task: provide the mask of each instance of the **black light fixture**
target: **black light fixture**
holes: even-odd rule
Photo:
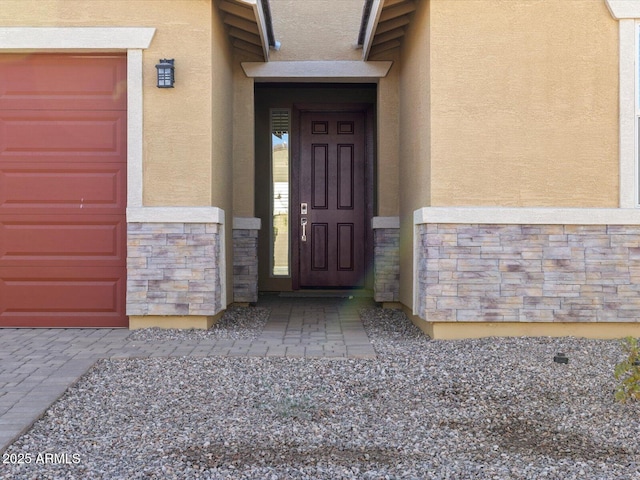
[[[156,65],[157,73],[157,88],[173,88],[175,80],[175,74],[174,59],[160,59],[160,63]]]
[[[553,359],[555,363],[568,364],[569,360],[566,354],[564,353],[557,353],[554,357]]]

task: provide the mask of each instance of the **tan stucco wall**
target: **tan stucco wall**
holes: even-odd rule
[[[439,0],[431,2],[431,187],[431,205],[461,205],[618,207],[618,24],[612,18],[602,0],[477,0],[473,1]]]
[[[230,114],[230,109],[223,105],[230,95],[231,81],[218,82],[225,69],[229,69],[228,62],[214,45],[226,45],[226,38],[220,35],[212,42],[212,15],[216,14],[208,0],[0,0],[0,24],[7,26],[134,26],[156,27],[156,32],[149,48],[143,51],[144,115],[144,204],[150,206],[224,205],[212,203],[212,130],[217,151],[225,151],[224,143],[230,143],[231,131],[225,131],[226,117],[222,126],[212,125],[212,111]],[[156,64],[160,58],[174,58],[176,67],[176,84],[174,89],[156,89]],[[216,81],[216,92],[211,88]],[[212,61],[216,66],[212,73]]]
[[[590,0],[439,0],[420,2],[404,41],[400,70],[400,205],[402,223],[401,268],[401,302],[412,305],[412,214],[415,209],[426,206],[526,206],[617,207],[619,195],[618,114],[618,26],[602,1]]]
[[[233,96],[235,87],[234,83],[233,56],[219,10],[213,6],[212,11],[211,34],[211,70],[206,73],[210,75],[211,103],[211,109],[208,135],[212,143],[211,158],[208,174],[206,178],[207,185],[210,190],[210,204],[222,208],[225,212],[225,226],[227,298],[228,305],[233,302],[233,240],[232,236],[233,208],[233,164],[234,146],[233,139],[235,134],[233,121],[235,117]]]
[[[236,57],[233,80],[234,84],[233,147],[233,215],[239,217],[254,217],[255,177],[255,147],[254,80],[246,76],[240,65],[244,58]]]
[[[276,37],[282,44],[281,50],[270,52],[270,61],[319,60],[361,60],[362,50],[356,49],[357,38],[364,4],[364,0],[270,0],[270,5],[273,21],[273,26]]]
[[[212,88],[212,45],[211,36],[212,10],[208,1],[198,1],[164,2],[160,1],[153,7],[143,2],[130,2],[138,5],[138,9],[157,29],[151,48],[144,52],[145,67],[144,118],[145,140],[144,175],[144,205],[211,205],[211,176],[212,140],[211,136]],[[159,89],[154,87],[155,79],[154,65],[160,57],[176,58],[176,83],[174,89]],[[171,3],[171,12],[166,10]],[[212,204],[224,208],[222,204]]]
[[[233,153],[233,125],[232,121],[234,114],[233,94],[234,88],[233,65],[233,55],[228,43],[227,35],[218,10],[214,6],[213,11],[211,44],[213,53],[210,74],[212,78],[211,85],[211,110],[212,120],[209,134],[212,140],[211,170],[209,187],[211,191],[211,204],[223,208],[227,216],[231,217],[232,199],[232,191],[231,187],[233,170],[231,160]],[[229,223],[230,218],[226,218]]]
[[[394,62],[387,76],[379,79],[377,97],[377,207],[376,215],[383,216],[399,216],[399,197],[400,193],[399,170],[400,126],[399,122],[400,106],[400,71],[399,52],[395,51],[393,55],[388,58]]]
[[[430,107],[431,95],[429,80],[430,76],[429,13],[430,2],[422,1],[414,14],[411,26],[405,38],[400,63],[400,163],[399,167],[400,181],[400,206],[401,228],[400,263],[400,302],[411,307],[413,300],[413,211],[430,204],[431,133],[430,135],[431,121]]]

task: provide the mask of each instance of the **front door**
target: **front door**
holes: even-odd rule
[[[292,234],[297,236],[299,262],[299,287],[323,287],[328,288],[365,287],[366,253],[366,222],[367,216],[366,193],[366,112],[334,112],[302,111],[299,118],[299,163],[297,204],[292,205],[294,224]]]

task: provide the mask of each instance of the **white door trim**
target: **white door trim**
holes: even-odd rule
[[[638,100],[636,88],[637,82],[636,72],[637,68],[638,50],[637,40],[638,32],[636,20],[640,18],[640,0],[605,0],[606,5],[614,19],[619,20],[619,163],[620,169],[619,208],[636,208],[640,202],[638,191],[640,187],[638,183],[637,128],[637,119]]]

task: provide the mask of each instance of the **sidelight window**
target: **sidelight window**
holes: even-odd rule
[[[272,214],[271,229],[271,276],[284,277],[290,276],[290,231],[289,227],[290,221],[290,205],[289,201],[290,195],[290,149],[289,145],[290,127],[290,109],[271,109],[271,210]]]

